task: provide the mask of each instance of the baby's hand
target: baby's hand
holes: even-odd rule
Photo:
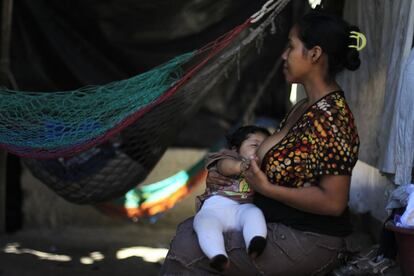
[[[269,184],[269,183],[265,174],[263,171],[261,171],[258,165],[258,160],[257,156],[252,156],[251,159],[251,164],[249,168],[245,173],[245,178],[246,180],[249,184],[252,189],[260,193],[265,194],[265,190]]]
[[[240,164],[240,176],[244,176],[245,171],[250,167],[250,165],[251,159],[245,158],[243,157]]]
[[[259,164],[259,157],[257,155],[254,155],[250,156],[251,163],[252,162],[256,162],[254,163]]]

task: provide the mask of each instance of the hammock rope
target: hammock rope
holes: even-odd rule
[[[272,79],[280,67],[282,63],[282,59],[278,58],[276,62],[272,68],[268,73],[263,83],[258,87],[257,92],[252,99],[246,110],[242,119],[242,125],[246,125],[250,124],[255,120],[254,115],[254,110],[260,98],[261,98],[265,91],[268,86],[269,86]]]

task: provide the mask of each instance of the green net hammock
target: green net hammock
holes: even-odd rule
[[[0,90],[0,108],[1,112],[0,117],[1,121],[0,128],[0,143],[11,152],[21,156],[36,157],[53,157],[75,152],[79,147],[93,146],[98,139],[108,133],[114,133],[116,129],[120,127],[127,117],[136,116],[147,109],[152,104],[159,102],[161,96],[179,80],[184,76],[182,66],[193,57],[195,53],[187,53],[172,60],[161,66],[132,78],[107,84],[102,86],[91,86],[72,91],[47,93],[37,92],[12,91],[6,89]]]
[[[182,55],[150,71],[132,78],[102,86],[92,86],[73,91],[48,93],[11,91],[6,89],[0,90],[1,102],[0,145],[10,152],[25,157],[24,162],[34,175],[65,199],[78,204],[95,203],[119,197],[144,180],[168,147],[174,140],[183,124],[195,113],[208,93],[215,85],[226,77],[228,73],[245,54],[256,50],[256,39],[262,38],[269,25],[274,24],[274,19],[290,0],[280,0],[271,4],[271,13],[258,25],[252,26],[252,18],[198,51]],[[256,18],[260,17],[269,11],[268,6]]]

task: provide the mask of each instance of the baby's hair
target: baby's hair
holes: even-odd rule
[[[260,127],[253,125],[246,125],[248,126],[243,126],[239,128],[234,132],[226,136],[227,144],[228,148],[230,149],[235,148],[239,150],[242,143],[247,139],[249,134],[257,133],[261,133],[267,135],[265,136],[270,136],[271,134],[266,128]]]

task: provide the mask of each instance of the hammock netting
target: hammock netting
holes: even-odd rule
[[[258,40],[262,39],[269,26],[274,24],[274,19],[290,0],[279,0],[273,4],[273,10],[260,24],[252,25],[251,19],[199,50],[184,54],[147,72],[132,78],[100,86],[90,86],[73,91],[55,92],[50,93],[14,91],[0,88],[0,146],[10,152],[23,157],[26,165],[34,175],[65,199],[74,203],[85,204],[97,203],[120,197],[143,181],[185,124],[198,110],[203,100],[217,83],[226,78],[228,74],[246,54],[257,50]]]
[[[154,69],[129,79],[115,82],[101,86],[91,86],[72,91],[47,93],[1,90],[0,94],[2,98],[0,105],[2,123],[0,127],[0,143],[11,152],[21,156],[40,157],[46,157],[64,154],[68,152],[72,153],[81,145],[92,143],[100,137],[115,128],[127,118],[144,110],[158,99],[183,76],[182,65],[188,62],[195,53],[189,53],[178,57],[165,64]]]

